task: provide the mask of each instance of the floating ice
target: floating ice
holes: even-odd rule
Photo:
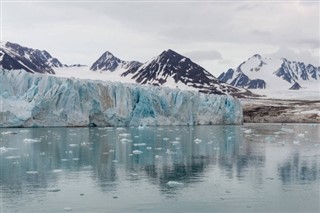
[[[147,150],[152,150],[152,147],[146,147]]]
[[[131,135],[127,133],[123,133],[118,135],[120,136],[118,137],[129,137]]]
[[[6,159],[10,159],[8,160],[13,159],[18,159],[22,157],[20,156],[7,156]]]
[[[176,187],[183,186],[183,183],[182,183],[175,181],[168,181],[167,184],[169,187]]]
[[[293,144],[298,145],[300,144],[300,141],[293,141]]]
[[[120,140],[122,143],[128,143],[133,141],[125,138],[124,138]]]
[[[3,132],[0,134],[4,135],[17,134],[18,134],[18,132],[12,131],[7,131]]]
[[[180,144],[180,142],[178,141],[171,141],[173,142],[169,142],[174,145]]]
[[[77,144],[69,144],[70,147],[77,147],[79,145]]]
[[[299,133],[301,134],[298,134],[298,137],[304,138],[302,137],[306,136],[302,133]]]
[[[38,174],[38,171],[27,171],[26,174]]]
[[[252,133],[252,130],[251,129],[248,129],[244,130],[245,135],[246,134],[248,134]]]
[[[65,207],[64,210],[67,211],[72,211],[72,208],[70,207]]]
[[[136,155],[139,155],[143,153],[142,151],[138,150],[133,150],[132,153]]]
[[[41,140],[37,138],[35,139],[29,139],[27,138],[23,140],[23,142],[28,144],[32,143],[36,143],[41,142]]]
[[[197,139],[194,140],[195,143],[198,144],[202,142],[202,140],[197,138]]]
[[[146,146],[146,143],[136,143],[132,145],[136,147],[142,146]]]

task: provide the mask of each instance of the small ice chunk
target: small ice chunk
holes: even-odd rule
[[[79,145],[77,144],[69,144],[70,147],[77,147]]]
[[[146,147],[147,150],[152,150],[152,147]]]
[[[173,142],[169,142],[174,145],[180,144],[180,142],[178,141],[171,141]]]
[[[175,181],[168,181],[167,184],[169,187],[176,187],[183,186],[183,183],[182,183]]]
[[[251,129],[248,129],[244,130],[245,135],[246,134],[248,134],[252,133],[252,130]]]
[[[27,171],[26,174],[38,174],[38,171]]]
[[[23,140],[23,142],[28,144],[33,143],[37,143],[41,141],[41,140],[37,138],[33,139],[29,139],[27,138]]]
[[[0,134],[4,135],[17,134],[18,134],[18,132],[12,131],[5,131]]]
[[[132,145],[136,147],[142,146],[146,146],[146,143],[136,143]]]
[[[298,134],[298,138],[299,137],[303,138],[305,136],[302,132],[301,134]]]
[[[70,207],[65,207],[64,210],[67,211],[72,211],[72,208]]]
[[[17,159],[21,157],[22,156],[7,156],[6,159]]]
[[[51,172],[55,173],[59,173],[63,171],[64,170],[59,169],[55,169]]]
[[[127,133],[123,133],[118,135],[120,136],[118,137],[129,137],[131,135]]]
[[[300,141],[293,141],[293,144],[298,145],[300,145]]]
[[[164,141],[168,141],[170,139],[168,138],[163,138]]]
[[[193,141],[197,144],[198,144],[202,142],[202,140],[197,138]]]
[[[0,148],[0,154],[1,154],[5,153],[9,151],[8,148],[7,148],[3,146],[1,147]]]
[[[116,131],[124,131],[126,129],[122,127],[118,127],[117,129],[116,127]]]
[[[139,155],[143,153],[141,150],[133,150],[132,153],[136,155]]]

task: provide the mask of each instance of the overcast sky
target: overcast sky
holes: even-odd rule
[[[230,67],[235,67],[256,53],[271,57],[285,57],[292,60],[298,60],[319,65],[320,35],[319,23],[320,3],[315,2],[259,2],[255,1],[245,2],[168,2],[94,2],[90,1],[86,2],[31,2],[17,2],[7,0],[2,3],[2,40],[14,42],[29,47],[46,50],[63,63],[69,64],[80,63],[90,65],[104,52],[108,50],[121,59],[126,60],[136,60],[144,62],[170,48],[188,57],[217,76]]]

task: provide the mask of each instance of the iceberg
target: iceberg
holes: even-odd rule
[[[232,97],[227,95],[221,95],[205,94],[193,91],[186,91],[162,87],[133,84],[125,84],[117,82],[111,82],[95,80],[83,80],[72,78],[64,78],[41,74],[33,74],[22,71],[9,71],[0,69],[0,127],[34,127],[57,126],[134,126],[167,125],[200,125],[223,124],[243,124],[243,114],[241,105],[238,99]]]

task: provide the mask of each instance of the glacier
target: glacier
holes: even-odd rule
[[[64,78],[41,74],[33,74],[22,71],[9,71],[0,69],[0,83],[1,87],[0,94],[0,127],[27,127],[72,126],[132,126],[165,125],[200,125],[223,124],[243,124],[243,114],[241,105],[238,99],[225,95],[204,94],[193,91],[186,91],[161,87],[132,84],[126,84],[118,82],[111,82],[95,80],[82,80],[74,78]]]

